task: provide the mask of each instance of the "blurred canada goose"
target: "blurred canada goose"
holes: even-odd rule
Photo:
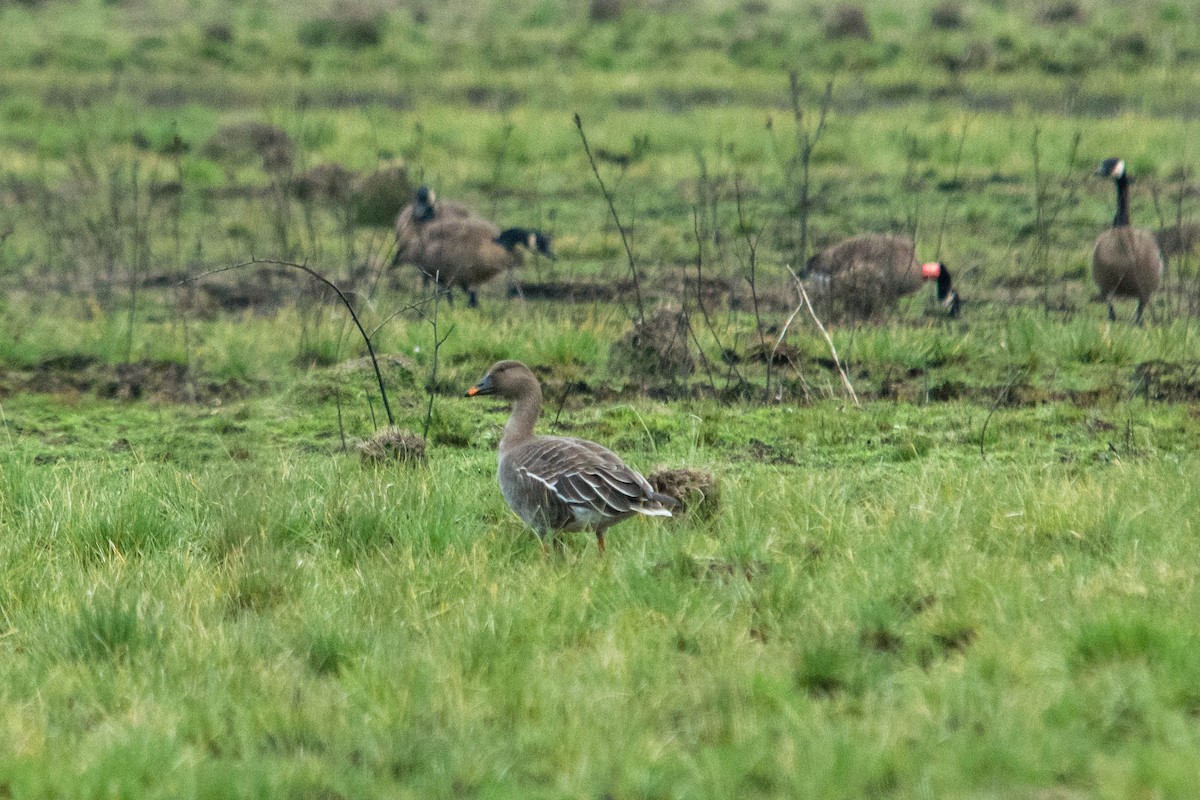
[[[510,228],[502,231],[492,223],[475,217],[458,217],[445,219],[436,219],[422,228],[422,247],[414,261],[422,273],[447,286],[459,286],[467,292],[470,306],[477,307],[478,303],[475,287],[502,272],[514,269],[522,263],[522,254],[517,248],[522,247],[541,254],[552,260],[556,259],[549,237],[538,231],[521,228]]]
[[[1116,317],[1112,302],[1113,297],[1134,297],[1138,299],[1135,317],[1136,324],[1141,324],[1144,308],[1161,283],[1163,272],[1163,260],[1154,236],[1150,231],[1131,227],[1130,222],[1128,192],[1129,180],[1124,161],[1118,158],[1108,158],[1100,164],[1095,172],[1095,176],[1112,178],[1116,186],[1117,208],[1111,228],[1097,236],[1093,253],[1092,268],[1093,278],[1100,291],[1100,298],[1108,303],[1109,319],[1115,321]]]
[[[807,267],[825,293],[849,313],[865,318],[880,309],[894,305],[900,296],[916,292],[925,280],[937,280],[937,297],[951,318],[957,318],[960,311],[960,297],[953,287],[950,273],[942,262],[921,263],[916,259],[913,240],[906,236],[884,233],[858,235],[834,244],[809,259]]]
[[[454,218],[469,218],[477,216],[471,207],[461,202],[450,200],[438,200],[434,191],[426,186],[420,186],[415,190],[413,200],[401,210],[395,222],[396,252],[392,262],[392,266],[414,262],[420,255],[423,245],[423,229],[435,220],[444,220]]]
[[[508,506],[543,539],[563,531],[594,530],[601,553],[605,550],[605,532],[609,527],[635,514],[669,517],[676,500],[655,491],[643,476],[625,464],[615,453],[596,443],[581,439],[533,434],[533,429],[540,412],[542,393],[536,376],[521,362],[510,360],[496,362],[476,385],[467,391],[467,396],[496,394],[514,403],[499,446],[498,481]]]
[[[1155,236],[1160,252],[1165,259],[1196,252],[1200,245],[1200,223],[1190,222],[1164,227],[1157,230]]]

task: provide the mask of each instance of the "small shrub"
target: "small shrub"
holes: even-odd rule
[[[694,369],[694,363],[688,339],[689,323],[687,316],[681,311],[668,307],[661,307],[648,316],[641,324],[636,323],[628,333],[613,344],[610,350],[609,363],[615,365],[620,373],[645,382],[661,383],[664,379],[669,382],[690,375]]]
[[[227,22],[213,22],[205,25],[202,30],[202,36],[205,43],[214,44],[231,44],[234,40],[234,31],[232,25]]]
[[[356,222],[361,225],[391,227],[403,206],[410,201],[414,188],[410,181],[406,167],[402,163],[383,167],[361,179],[355,187],[353,201]]]
[[[208,140],[202,149],[202,155],[229,168],[233,168],[250,164],[255,158],[260,159],[263,170],[269,173],[281,173],[291,169],[295,156],[295,145],[289,134],[279,126],[265,122],[249,121],[224,126]]]
[[[299,43],[308,47],[338,46],[350,49],[359,49],[377,46],[382,42],[386,28],[386,19],[383,15],[367,16],[349,14],[342,16],[333,16],[314,19],[304,22],[300,27],[297,34]]]
[[[620,19],[624,8],[623,0],[590,0],[588,10],[588,16],[590,21],[595,22],[610,22]]]
[[[330,163],[317,166],[300,175],[294,180],[292,188],[296,196],[301,200],[307,202],[318,202],[341,203],[347,201],[352,193],[356,174],[340,164]]]
[[[1044,6],[1038,20],[1045,24],[1057,25],[1068,24],[1082,24],[1086,22],[1087,18],[1086,12],[1077,0],[1056,0]]]
[[[954,0],[949,0],[934,7],[930,13],[930,23],[935,28],[945,30],[956,30],[964,27],[965,22],[962,5]]]
[[[825,22],[825,35],[828,40],[851,39],[859,39],[865,41],[872,41],[873,37],[871,27],[862,6],[845,4],[838,6],[831,11]]]

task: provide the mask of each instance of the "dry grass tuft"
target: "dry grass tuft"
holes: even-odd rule
[[[381,226],[390,227],[401,210],[411,199],[414,187],[410,181],[406,164],[398,163],[383,166],[360,180],[354,190],[355,221],[360,225]]]
[[[865,41],[871,41],[874,37],[863,7],[858,5],[843,4],[834,8],[829,14],[825,22],[825,35],[828,40],[851,39],[859,39]]]
[[[646,382],[660,383],[664,380],[671,381],[691,375],[695,365],[688,339],[689,323],[687,316],[677,308],[660,307],[613,344],[610,353],[610,362],[618,372]]]
[[[256,121],[246,121],[223,126],[207,141],[202,150],[204,156],[220,163],[228,169],[247,165],[256,159],[260,159],[263,170],[270,174],[285,173],[293,167],[296,149],[295,143],[287,132],[277,125]]]
[[[389,426],[381,429],[359,445],[360,456],[364,465],[368,464],[375,465],[396,462],[411,464],[424,464],[426,460],[425,443],[420,436],[393,426]]]
[[[705,519],[712,517],[720,507],[720,493],[718,479],[713,473],[706,470],[683,468],[673,469],[659,468],[646,477],[656,491],[674,498],[679,504],[679,509],[696,515]]]

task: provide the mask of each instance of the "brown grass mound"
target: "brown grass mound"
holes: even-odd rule
[[[859,39],[865,41],[871,41],[873,37],[871,27],[863,7],[858,5],[845,4],[835,7],[826,18],[824,29],[826,38],[830,40],[851,39]]]
[[[661,307],[649,315],[643,322],[634,324],[633,329],[612,345],[609,358],[616,371],[645,382],[659,383],[664,380],[671,381],[691,375],[695,365],[688,341],[689,323],[687,316],[679,310],[668,307]]]
[[[395,462],[410,464],[424,464],[426,459],[425,442],[420,436],[393,426],[389,426],[381,429],[359,445],[360,456],[363,464],[383,464]]]
[[[279,173],[289,171],[294,163],[295,145],[288,133],[279,126],[264,122],[250,121],[223,126],[204,146],[202,152],[204,156],[221,163],[228,168],[244,166],[260,158],[262,167],[267,173]]]
[[[296,178],[293,184],[293,189],[297,197],[303,201],[342,203],[350,198],[356,177],[354,172],[339,164],[329,163],[314,167]]]
[[[356,222],[361,225],[391,227],[400,211],[411,199],[415,187],[411,184],[406,166],[402,164],[394,164],[385,166],[362,178],[354,189],[353,197],[355,217]]]
[[[719,484],[715,475],[709,471],[684,468],[675,469],[659,468],[646,477],[656,491],[674,498],[679,504],[679,510],[695,514],[702,518],[709,518],[715,514],[720,504]]]
[[[1054,25],[1076,25],[1085,23],[1087,19],[1087,13],[1080,3],[1075,0],[1058,0],[1042,7],[1038,18],[1043,24]]]

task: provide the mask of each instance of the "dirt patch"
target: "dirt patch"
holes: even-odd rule
[[[624,296],[632,296],[633,284],[628,281],[607,282],[603,283],[560,281],[529,283],[521,282],[520,287],[521,292],[526,299],[531,299],[576,302],[595,302],[599,301],[610,302]]]
[[[123,364],[109,364],[87,355],[74,354],[47,359],[32,367],[15,369],[0,367],[0,398],[21,392],[56,394],[75,394],[92,393],[101,398],[124,400],[146,400],[175,403],[218,403],[242,398],[251,392],[251,386],[239,380],[213,381],[191,376],[185,365],[175,362],[147,360]]]

